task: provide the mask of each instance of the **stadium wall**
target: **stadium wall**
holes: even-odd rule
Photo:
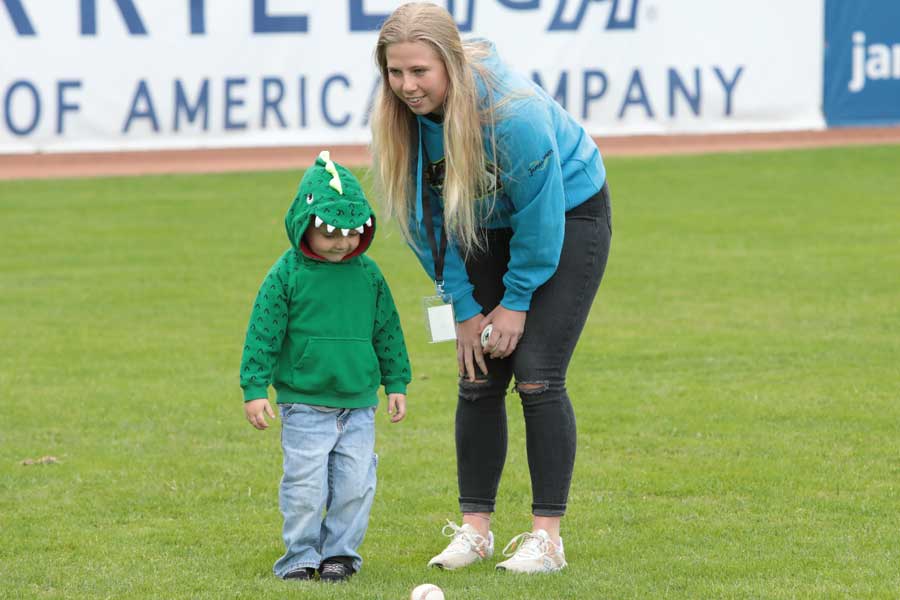
[[[354,144],[368,142],[368,113],[379,83],[371,55],[380,22],[400,1],[239,0],[212,3],[204,0],[0,0],[0,153],[21,153]],[[595,135],[761,132],[822,129],[831,124],[900,123],[900,34],[875,13],[896,14],[895,1],[771,0],[738,3],[709,0],[445,0],[466,37],[489,37],[507,61],[544,87]],[[866,86],[852,90],[857,65],[863,64]]]

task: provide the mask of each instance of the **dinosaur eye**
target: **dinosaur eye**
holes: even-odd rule
[[[312,204],[314,200],[313,194],[309,193],[311,194],[307,194],[306,199],[307,204]]]

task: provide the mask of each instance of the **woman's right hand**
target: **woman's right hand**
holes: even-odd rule
[[[480,340],[481,330],[479,326],[483,316],[479,314],[467,320],[456,324],[457,344],[457,354],[459,373],[461,377],[465,376],[470,382],[474,382],[476,378],[476,365],[480,368],[481,372],[486,374],[488,372],[484,357]]]

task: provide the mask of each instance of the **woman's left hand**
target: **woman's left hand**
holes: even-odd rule
[[[499,305],[482,319],[478,329],[482,329],[491,323],[493,327],[485,351],[492,358],[505,358],[511,355],[515,349],[524,332],[527,312],[511,310]]]

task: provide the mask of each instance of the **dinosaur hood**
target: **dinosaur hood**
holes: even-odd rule
[[[331,160],[328,150],[321,152],[314,163],[305,173],[299,185],[297,193],[285,217],[286,231],[293,247],[299,250],[306,256],[315,257],[303,239],[304,232],[312,224],[317,227],[324,223],[329,232],[338,229],[346,236],[352,229],[360,233],[360,243],[356,250],[344,260],[365,252],[371,244],[375,229],[375,215],[367,200],[357,179],[349,170]]]

